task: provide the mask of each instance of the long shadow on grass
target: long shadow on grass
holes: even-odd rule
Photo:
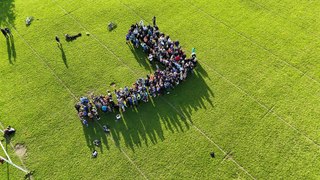
[[[66,67],[66,68],[70,68],[69,67],[67,63],[67,60],[63,47],[61,43],[60,45],[58,45],[59,48],[61,52],[61,57]]]
[[[15,6],[14,4],[14,0],[1,0],[0,3],[0,25],[1,27],[8,26],[13,26],[14,28],[14,23],[16,15],[15,14],[14,10]]]
[[[125,146],[129,148],[133,151],[142,146],[148,146],[165,140],[164,131],[172,133],[178,133],[186,131],[192,126],[192,112],[196,111],[199,109],[207,109],[207,106],[213,107],[212,98],[214,94],[205,82],[204,77],[208,78],[206,73],[199,63],[193,74],[190,74],[185,82],[183,82],[167,95],[153,98],[147,103],[142,102],[138,107],[132,108],[127,108],[126,112],[124,112],[120,121],[116,121],[115,117],[116,113],[104,113],[100,112],[101,118],[98,125],[96,121],[91,123],[89,128],[84,127],[85,134],[89,149],[95,149],[92,143],[94,139],[99,139],[109,148],[107,139],[112,139],[117,147]],[[109,125],[111,128],[111,135],[109,138],[103,131],[101,125]],[[136,53],[137,61],[147,61],[146,56],[142,53]],[[148,62],[139,62],[148,68],[155,69],[155,65],[149,65]]]
[[[12,56],[15,62],[16,60],[16,53],[14,41],[14,37],[11,35],[7,38],[6,39],[7,49],[8,59],[10,64],[13,64],[12,58]]]

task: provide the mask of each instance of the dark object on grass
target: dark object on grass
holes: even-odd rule
[[[1,157],[0,159],[0,163],[3,164],[4,162],[4,161]]]
[[[65,34],[66,41],[72,41],[78,38],[79,37],[83,36],[82,35],[81,33],[76,34],[78,35],[73,35]]]
[[[25,175],[25,179],[31,179],[34,172],[35,171],[31,171],[29,172]]]
[[[12,36],[10,29],[7,27],[4,29],[8,35]]]
[[[117,27],[117,24],[113,23],[115,22],[110,22],[108,25],[108,30],[111,31]]]
[[[215,158],[215,153],[213,152],[210,153],[211,158]]]
[[[31,17],[27,17],[25,23],[26,23],[26,27],[27,26],[31,25],[31,23],[34,19],[32,16]]]
[[[113,83],[110,83],[110,87],[111,86],[115,87],[116,83],[115,82],[111,82]]]
[[[96,140],[93,141],[93,144],[97,146],[100,146],[101,142],[101,141],[96,139]]]
[[[156,19],[155,15],[152,19],[153,25],[154,26],[156,26]]]
[[[1,29],[2,34],[6,37],[4,38],[8,38],[7,31],[6,33],[5,29]]]
[[[110,129],[108,125],[104,125],[103,128],[104,132],[108,134],[110,133]]]
[[[58,44],[61,44],[60,40],[58,36],[55,36],[55,39]]]
[[[98,154],[98,153],[95,149],[92,153],[92,158],[96,158]]]
[[[10,126],[8,126],[4,131],[4,135],[9,137],[9,136],[13,135],[16,131],[15,129]]]

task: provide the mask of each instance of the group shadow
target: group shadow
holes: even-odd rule
[[[206,109],[214,106],[213,97],[214,97],[214,93],[206,83],[205,78],[211,79],[202,67],[200,62],[194,70],[194,73],[189,75],[186,80],[178,85],[170,93],[153,98],[152,97],[148,103],[141,102],[137,107],[128,107],[125,113],[123,111],[121,120],[117,121],[115,116],[119,113],[106,113],[100,112],[101,119],[98,121],[89,122],[89,127],[83,126],[83,128],[88,147],[92,150],[96,148],[93,142],[96,139],[102,142],[102,146],[97,148],[102,150],[104,145],[109,150],[109,141],[113,141],[115,145],[119,148],[124,146],[131,149],[134,152],[137,147],[148,146],[165,140],[165,134],[170,133],[184,132],[190,129],[193,123],[192,118],[192,112],[196,111],[199,109]],[[156,63],[149,64],[146,56],[141,49],[131,49],[135,55],[137,61],[148,70],[153,71],[156,69]],[[104,132],[102,128],[103,124],[110,126],[110,133],[109,135]],[[161,70],[163,67],[158,64]]]

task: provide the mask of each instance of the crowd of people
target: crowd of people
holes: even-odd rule
[[[154,97],[171,93],[169,92],[186,79],[188,75],[193,73],[193,69],[198,65],[194,48],[192,51],[191,57],[188,59],[181,47],[179,41],[172,41],[169,35],[162,33],[156,25],[150,26],[143,25],[143,21],[132,25],[129,30],[126,36],[127,43],[131,44],[137,48],[141,47],[146,54],[151,64],[156,64],[156,71],[144,78],[139,78],[133,83],[131,87],[126,86],[126,87],[117,89],[112,92],[108,90],[106,95],[101,95],[88,97],[81,97],[80,102],[75,105],[75,107],[78,112],[79,117],[84,125],[88,126],[88,120],[100,120],[99,112],[118,112],[120,111],[125,112],[127,108],[136,106],[143,102],[148,102],[150,96]],[[162,71],[158,66],[164,66]]]

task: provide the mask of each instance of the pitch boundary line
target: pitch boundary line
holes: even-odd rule
[[[299,68],[288,62],[279,56],[275,54],[269,49],[268,49],[254,40],[246,36],[245,33],[242,33],[238,31],[231,26],[227,24],[223,21],[216,17],[210,14],[198,7],[194,5],[186,0],[183,0],[187,3],[190,4],[199,11],[213,19],[221,24],[222,24],[230,30],[234,32],[238,35],[244,38],[248,41],[267,52],[275,57],[281,62],[294,69],[300,73],[305,75],[308,79],[312,80],[318,84],[320,85],[320,81],[319,81],[313,77],[307,74],[301,70]]]
[[[16,31],[18,35],[23,41],[33,52],[38,58],[39,59],[41,60],[50,71],[53,76],[59,81],[61,85],[67,89],[67,90],[71,95],[74,99],[77,99],[75,95],[66,85],[62,80],[55,72],[51,67],[45,60],[47,60],[46,58],[41,56],[28,42],[26,39],[24,39],[22,35],[17,31],[15,27],[14,27],[10,24],[12,28]]]
[[[73,97],[77,100],[76,96],[75,95],[64,83],[60,78],[53,70],[43,59],[35,49],[22,37],[18,31],[14,28],[15,32],[16,31],[19,36],[24,42],[34,53],[35,54],[37,55],[39,59],[41,59],[50,70],[52,74],[53,75],[54,75],[63,87],[65,87]],[[134,163],[122,149],[123,148],[120,148],[121,152],[128,158],[129,162],[130,162],[134,164]],[[137,166],[136,164],[135,166],[140,173],[141,173],[144,178],[145,176],[145,179],[148,179],[144,174]],[[21,158],[19,158],[22,163],[23,163]],[[11,146],[13,147],[12,144]],[[23,165],[25,166],[24,163]]]
[[[275,10],[274,10],[266,5],[262,3],[259,3],[253,0],[248,0],[250,1],[263,9],[268,10],[266,11],[270,11],[268,12],[273,15],[276,16],[280,17],[288,22],[297,26],[303,30],[304,30],[308,33],[317,38],[318,38],[318,36],[312,33],[307,29],[306,30],[305,26],[300,25],[297,23],[296,23],[288,18],[285,18],[287,17],[281,15]],[[300,16],[297,17],[301,20],[304,20],[300,18]],[[274,13],[270,13],[271,12],[275,12]],[[312,1],[308,2],[311,3],[311,2]]]
[[[130,67],[125,64],[114,52],[110,50],[107,46],[94,36],[93,37],[94,39],[99,42],[99,44],[106,48],[109,52],[110,52],[120,61],[135,74],[139,74],[137,72]],[[69,16],[83,29],[87,31],[87,29],[76,19],[71,15],[70,14],[66,14]],[[236,162],[233,159],[233,163],[234,162],[238,165],[240,169],[244,170],[244,172],[246,172],[251,178],[255,179],[252,175],[247,172],[249,171],[247,171],[241,166]],[[56,0],[52,0],[55,1],[58,6],[66,13],[68,13],[65,9],[56,2]],[[168,104],[171,106],[173,105]],[[226,153],[223,151],[222,151],[222,152]],[[175,109],[177,112],[176,108]],[[178,113],[180,114],[179,111]],[[194,124],[193,126],[195,127]],[[212,139],[211,141],[213,142]],[[126,153],[125,155],[127,156]],[[143,176],[145,177],[144,174]],[[197,129],[199,129],[198,127]],[[209,138],[208,136],[207,138]]]
[[[232,82],[223,75],[211,67],[206,63],[204,62],[200,62],[203,64],[208,67],[208,69],[214,72],[230,84],[232,85],[241,92],[246,95],[252,100],[259,104],[262,107],[267,110],[270,110],[270,108],[269,108],[265,105],[259,101],[251,95],[245,91],[237,85]],[[277,118],[288,126],[299,134],[306,138],[306,139],[310,141],[314,144],[320,148],[320,145],[314,140],[309,137],[301,131],[286,121],[286,120],[273,110],[273,107],[271,110],[272,114],[274,114]],[[131,8],[125,4],[124,5],[121,1],[120,3],[122,4],[132,11],[134,11],[135,14],[141,18],[145,20],[145,19],[136,12]]]
[[[120,150],[126,157],[129,161],[140,173],[144,178],[148,180],[148,179],[145,174],[134,162],[120,146],[118,147]],[[116,144],[111,133],[110,132],[111,140],[114,144]],[[103,127],[98,121],[95,121],[101,128],[104,132]]]
[[[17,156],[20,161],[22,165],[25,170],[29,171],[22,159],[22,158],[18,156],[15,154],[16,158]],[[10,142],[9,144],[13,151],[15,152],[15,149],[11,141]],[[2,123],[0,121],[0,126],[3,130],[4,128],[4,127]]]
[[[135,70],[134,70],[127,65],[112,51],[104,44],[98,39],[96,38],[94,34],[91,34],[94,39],[101,45],[106,49],[121,62],[136,75]],[[145,179],[149,179],[146,176],[134,162],[125,152],[120,146],[119,148],[120,150],[126,157],[131,164],[134,165],[134,166]],[[67,16],[69,16],[83,29],[87,31],[87,29],[77,20],[69,13],[61,6],[60,5],[56,0],[51,0],[55,2],[57,6],[59,6],[61,10],[63,10],[66,14],[67,12]],[[99,122],[98,124],[101,126],[101,125]],[[114,143],[113,139],[112,140]]]
[[[192,123],[191,122],[191,126],[195,128],[198,132],[210,142],[214,145],[225,155],[227,155],[226,151],[223,150],[221,146],[220,146],[209,137],[208,136],[205,132]],[[257,179],[252,175],[242,166],[233,158],[232,157],[230,158],[232,162],[236,164],[238,167],[239,168],[243,171],[249,176],[253,179]],[[166,103],[170,105],[172,108],[176,110],[179,115],[185,119],[187,119],[184,114],[180,113],[173,104],[172,104],[163,98],[161,99],[164,99]]]
[[[15,31],[16,31],[19,36],[24,42],[34,53],[38,58],[42,60],[45,65],[49,68],[53,76],[55,76],[58,81],[59,81],[61,85],[66,88],[75,100],[77,100],[76,96],[75,95],[64,83],[60,78],[54,71],[45,61],[33,47],[28,43],[16,29],[12,26]],[[121,151],[127,158],[136,168],[142,175],[145,179],[147,179],[143,172],[139,169],[137,165],[134,164],[134,163],[128,156],[124,151],[123,149],[119,147],[119,148]],[[21,162],[22,162],[24,167],[26,168],[20,157],[19,158]],[[12,143],[11,146],[13,147]]]
[[[306,74],[296,67],[290,64],[286,61],[281,59],[281,58],[274,54],[269,50],[265,48],[259,44],[247,37],[241,33],[237,31],[230,26],[226,24],[222,21],[217,19],[199,8],[193,5],[194,7],[198,8],[199,11],[201,11],[209,16],[214,19],[215,19],[226,26],[227,27],[235,32],[239,35],[245,38],[250,41],[254,44],[261,48],[270,53],[280,60],[280,61],[297,70],[301,73],[302,73]],[[274,111],[271,108],[272,113],[276,115],[276,117],[286,124],[291,128],[303,136],[307,139],[314,143],[315,145],[319,146],[316,142],[304,134],[289,123],[286,121]],[[218,75],[225,79],[226,80],[238,89],[245,94],[251,99],[255,101],[261,106],[268,109],[270,108],[268,108],[253,97],[240,88],[222,75],[214,70],[214,72],[218,73]],[[94,40],[95,38],[99,43],[101,45],[104,47],[114,55],[117,59],[123,63],[124,63],[120,58],[103,43],[98,39],[94,36]],[[79,21],[69,14],[68,14],[73,20],[77,22],[77,24],[85,30],[87,30]],[[137,74],[133,69],[129,67],[125,64],[134,74]],[[316,82],[319,83],[319,82],[308,75],[305,75],[310,78]],[[57,3],[60,8],[65,12],[67,13],[68,12],[64,9]],[[211,69],[213,69],[211,67],[204,63],[205,65]],[[132,10],[132,9],[120,2],[122,4],[128,8]],[[136,14],[140,17],[142,17],[137,14],[135,11],[135,15]],[[54,1],[56,0],[52,0]]]
[[[106,49],[120,62],[125,66],[132,72],[135,74],[136,74],[134,69],[129,67],[122,59],[118,56],[107,46],[98,39],[95,34],[90,33],[92,38],[96,40],[100,45]],[[65,10],[56,0],[51,0],[54,1],[56,5],[70,17],[84,30],[88,32],[90,32],[87,28],[82,25],[82,23]]]

